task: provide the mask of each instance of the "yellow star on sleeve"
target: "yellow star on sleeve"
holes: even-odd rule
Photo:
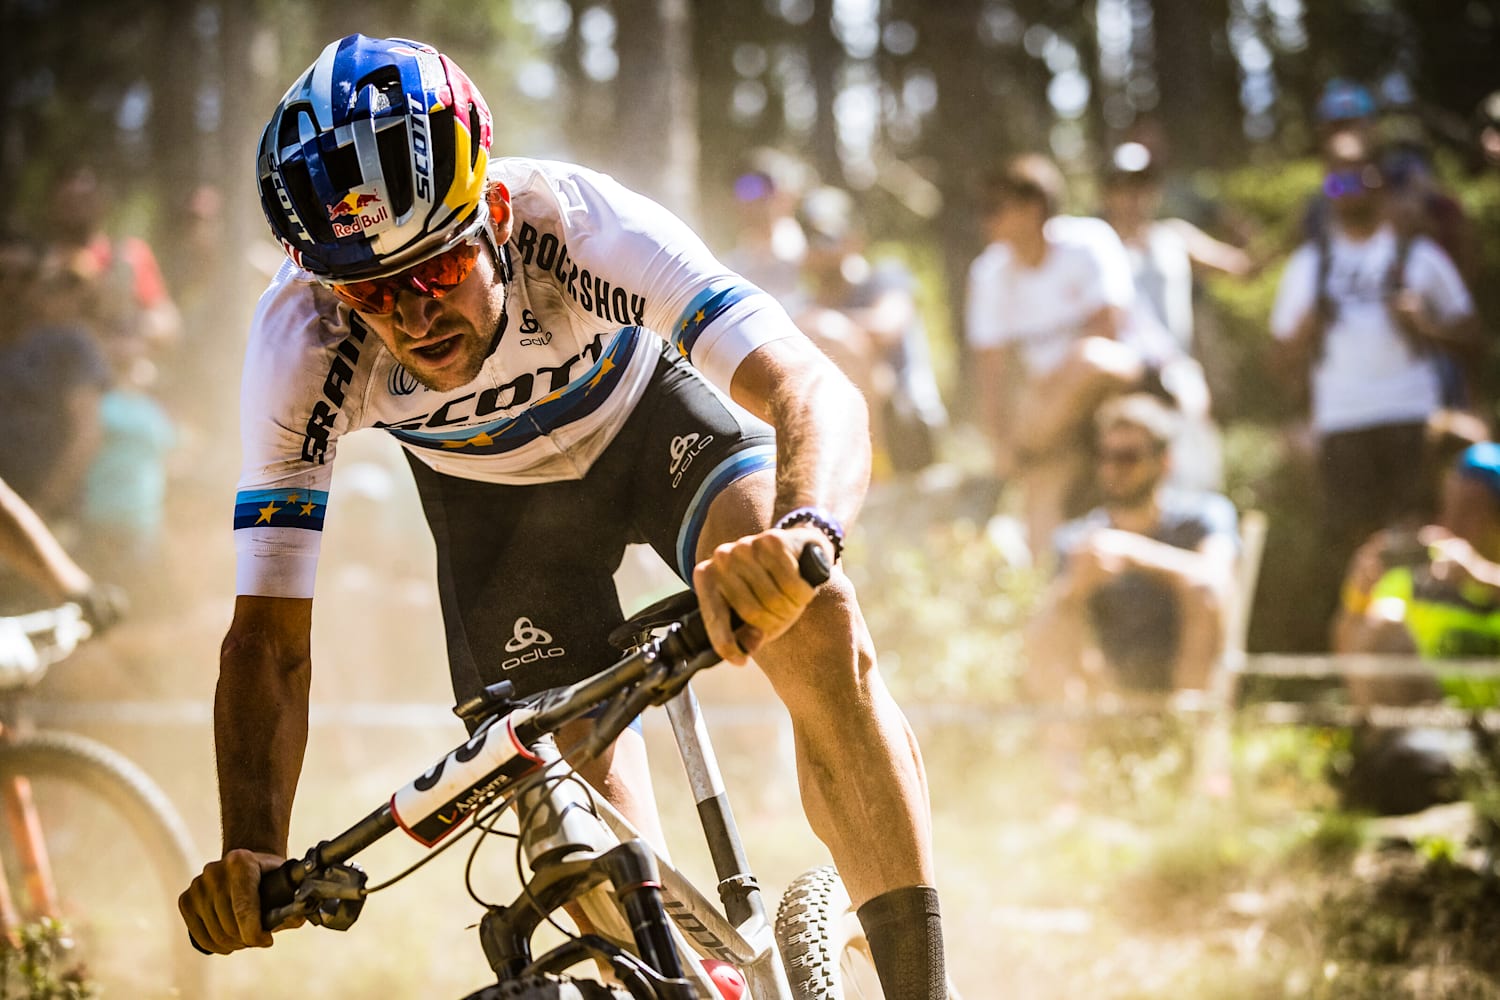
[[[700,324],[704,321],[705,317],[705,313],[703,310],[699,310],[696,314],[694,318],[694,322]]]
[[[294,504],[298,502],[300,498],[300,493],[291,493],[286,498],[286,503],[290,504]]]
[[[315,502],[302,503],[300,512],[302,516],[311,516],[313,513],[317,505]]]
[[[263,523],[269,523],[274,515],[283,508],[277,506],[273,501],[268,503],[265,507],[259,508],[259,512],[260,516],[256,522],[257,525]]]
[[[605,356],[602,360],[599,370],[588,383],[588,389],[595,388],[602,379],[608,372],[616,367],[609,357]]]

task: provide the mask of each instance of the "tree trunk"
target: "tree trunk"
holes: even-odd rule
[[[1160,96],[1159,115],[1167,135],[1173,162],[1191,166],[1224,166],[1243,161],[1246,145],[1238,93],[1239,69],[1230,48],[1228,37],[1229,0],[1154,0],[1156,71]]]
[[[694,114],[696,107],[691,51],[691,27],[688,0],[615,0],[619,70],[615,91],[615,137],[608,166],[626,184],[647,193],[689,220],[697,215],[697,139]]]

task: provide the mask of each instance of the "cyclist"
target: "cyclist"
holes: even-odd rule
[[[380,426],[404,444],[434,538],[454,693],[461,699],[504,677],[527,693],[571,680],[614,659],[605,637],[621,616],[611,577],[627,542],[648,541],[696,588],[715,650],[735,664],[753,654],[792,715],[806,813],[850,885],[888,997],[944,997],[944,976],[924,777],[914,737],[883,683],[849,580],[840,574],[816,593],[797,576],[796,555],[811,541],[836,561],[867,484],[870,460],[865,403],[769,296],[721,266],[683,222],[607,177],[572,164],[489,156],[491,113],[470,80],[449,58],[418,42],[353,35],[330,44],[279,103],[263,135],[257,164],[263,207],[289,258],[259,302],[250,337],[242,397],[244,464],[236,506],[237,602],[222,652],[215,715],[224,851],[182,895],[181,910],[194,940],[217,953],[270,944],[255,903],[258,878],[286,854],[290,811],[306,739],[312,578],[336,445],[344,432]],[[589,776],[634,819],[650,807],[640,736],[628,732]],[[731,607],[747,624],[731,632]]]

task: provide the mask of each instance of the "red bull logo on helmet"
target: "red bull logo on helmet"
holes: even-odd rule
[[[389,208],[378,194],[370,190],[354,189],[337,202],[325,205],[336,238],[377,231],[391,222]]]

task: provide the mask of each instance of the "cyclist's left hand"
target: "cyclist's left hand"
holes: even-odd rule
[[[801,578],[797,557],[808,542],[821,545],[832,556],[828,539],[817,528],[801,525],[786,529],[771,529],[721,545],[695,568],[693,580],[708,635],[716,652],[725,660],[741,666],[762,645],[779,637],[798,619],[815,594],[815,589]],[[731,608],[746,623],[733,631],[730,626]]]

